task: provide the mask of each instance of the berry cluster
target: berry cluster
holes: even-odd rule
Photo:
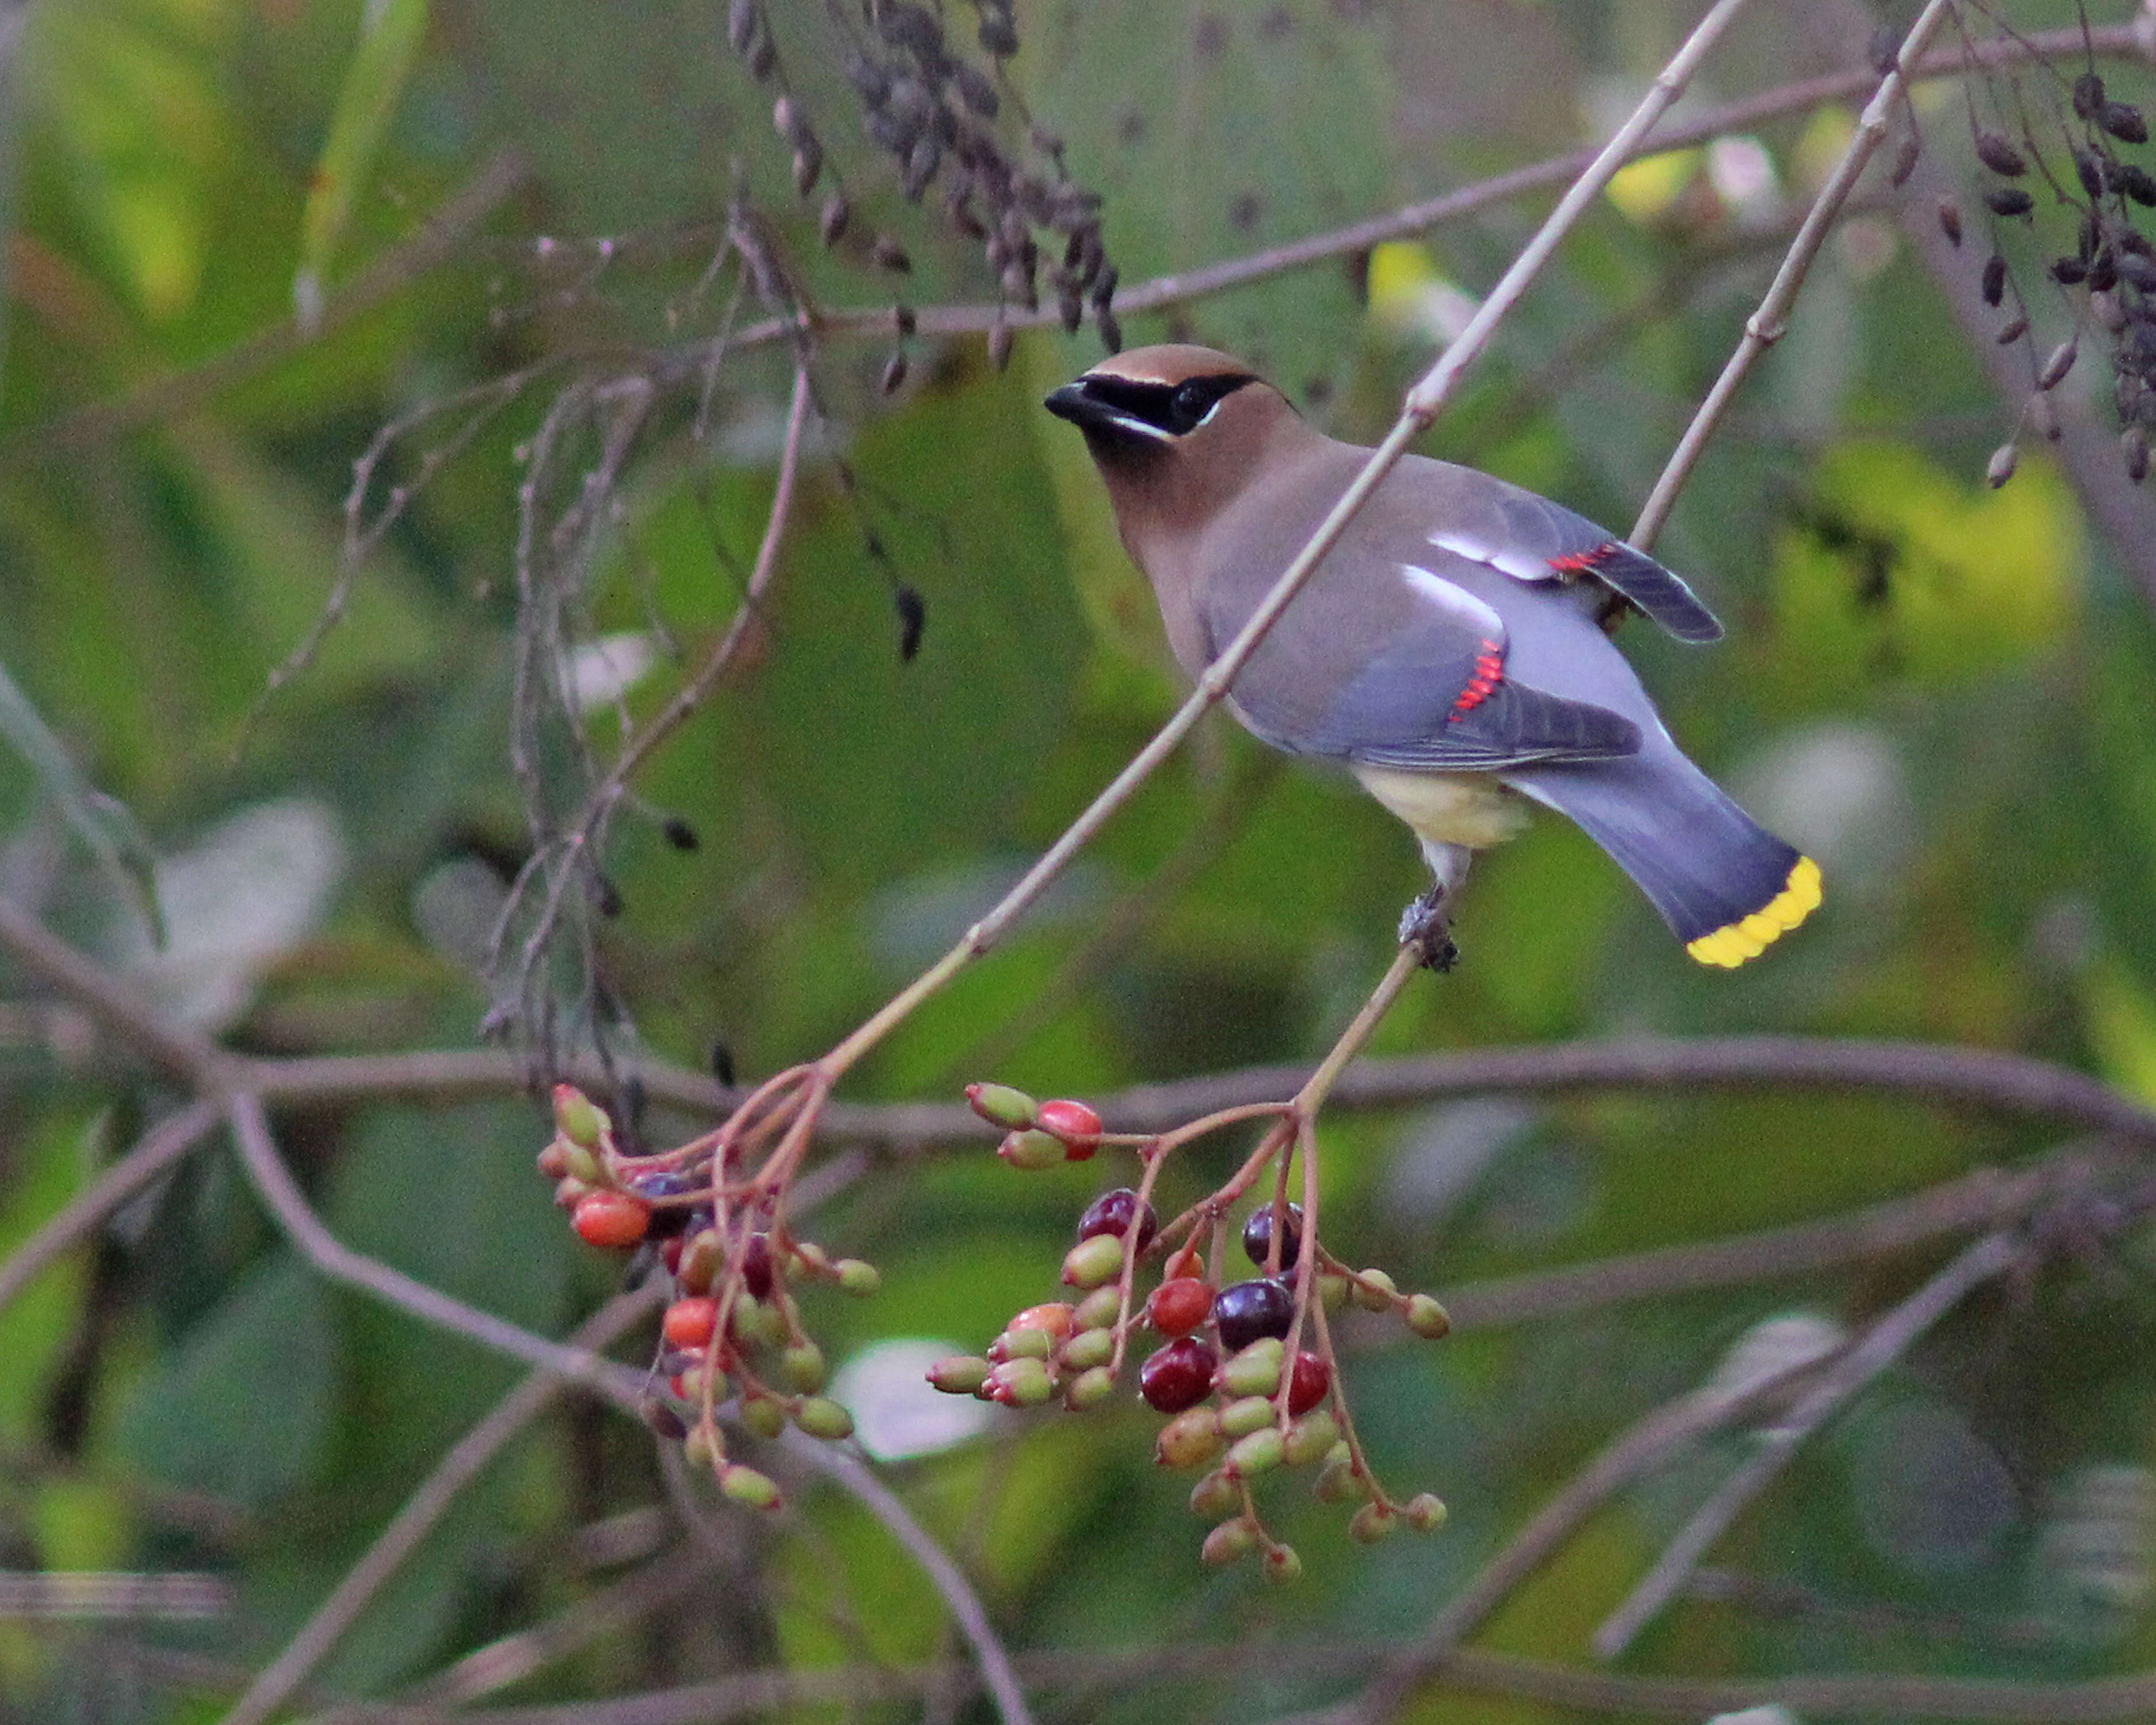
[[[1055,297],[1064,329],[1075,334],[1090,310],[1104,344],[1113,352],[1122,344],[1111,304],[1117,278],[1102,241],[1099,197],[1070,177],[1061,140],[1035,124],[1024,126],[1022,148],[1006,145],[998,129],[1006,109],[1021,114],[1023,105],[1002,69],[1019,44],[1010,0],[976,0],[978,44],[995,71],[975,64],[947,33],[941,10],[909,0],[863,0],[860,28],[837,6],[831,14],[851,38],[842,67],[860,107],[865,137],[891,158],[902,195],[912,203],[940,183],[945,222],[956,233],[980,244],[1004,308],[1037,309],[1044,280]],[[852,205],[834,170],[826,176],[826,149],[802,96],[788,79],[761,0],[730,0],[728,39],[757,80],[777,87],[772,124],[791,153],[794,193],[805,200],[827,177],[834,182],[821,203],[818,228],[825,246],[839,247],[852,231]],[[879,232],[865,240],[866,257],[881,270],[909,274],[912,259],[896,238]],[[1010,354],[1011,331],[999,316],[988,339],[991,361],[999,371]],[[907,367],[902,347],[887,360],[882,379],[887,393],[902,382]],[[901,307],[897,321],[901,338],[911,333],[911,316]],[[1060,260],[1044,255],[1043,239],[1060,252]]]
[[[1145,1169],[1141,1187],[1106,1190],[1085,1209],[1061,1271],[1075,1299],[1031,1307],[1014,1314],[984,1354],[940,1360],[927,1374],[936,1389],[1025,1409],[1058,1400],[1075,1412],[1101,1406],[1114,1394],[1118,1372],[1142,1328],[1161,1339],[1137,1369],[1138,1395],[1168,1420],[1157,1439],[1156,1458],[1165,1467],[1205,1471],[1190,1494],[1193,1512],[1216,1523],[1203,1545],[1203,1560],[1219,1566],[1255,1553],[1268,1575],[1286,1579],[1301,1572],[1297,1553],[1266,1531],[1252,1492],[1255,1480],[1281,1467],[1316,1467],[1315,1493],[1323,1502],[1356,1505],[1350,1534],[1372,1543],[1404,1525],[1428,1532],[1443,1522],[1444,1504],[1428,1493],[1397,1503],[1376,1481],[1356,1437],[1325,1316],[1347,1304],[1399,1316],[1416,1335],[1436,1340],[1450,1328],[1444,1307],[1429,1295],[1403,1296],[1383,1270],[1352,1270],[1322,1248],[1300,1208],[1278,1194],[1248,1213],[1240,1241],[1255,1276],[1227,1281],[1226,1214],[1291,1136],[1277,1129],[1234,1180],[1162,1229],[1148,1194],[1171,1150],[1248,1111],[1235,1110],[1158,1138],[1108,1133],[1087,1104],[1063,1101],[1039,1103],[1006,1086],[973,1085],[966,1092],[977,1113],[1007,1132],[998,1154],[1025,1170],[1091,1158],[1104,1143],[1137,1148]],[[1141,1302],[1134,1287],[1138,1264],[1161,1257],[1162,1278]],[[1306,1327],[1316,1345],[1300,1345]]]
[[[647,1400],[646,1420],[661,1435],[683,1441],[690,1460],[711,1468],[725,1496],[752,1507],[776,1509],[783,1501],[778,1484],[764,1473],[730,1459],[716,1420],[722,1410],[757,1438],[776,1439],[789,1423],[811,1436],[834,1440],[850,1436],[854,1423],[844,1407],[821,1394],[827,1376],[824,1353],[803,1327],[793,1287],[819,1281],[863,1297],[877,1291],[880,1273],[860,1259],[834,1259],[821,1246],[788,1233],[775,1199],[755,1182],[733,1188],[724,1178],[725,1159],[704,1139],[658,1155],[624,1155],[608,1115],[573,1086],[559,1083],[552,1093],[557,1135],[537,1159],[578,1236],[594,1247],[642,1253],[648,1269],[669,1277],[675,1296],[665,1308],[654,1372],[671,1394]]]
[[[2091,69],[2071,81],[2070,112],[2056,116],[2072,175],[2055,172],[2025,113],[2018,141],[1972,120],[1974,153],[1993,181],[1981,196],[1985,208],[1995,219],[2035,223],[2038,201],[2027,184],[2032,173],[2076,221],[2074,247],[2052,258],[2045,275],[2075,311],[2077,332],[2039,362],[2030,349],[2031,388],[2021,425],[2055,441],[2061,431],[2050,394],[2073,368],[2082,329],[2091,323],[2112,346],[2112,392],[2127,472],[2136,484],[2148,475],[2151,436],[2156,434],[2156,244],[2140,229],[2141,211],[2156,206],[2156,177],[2121,151],[2148,142],[2148,125],[2138,107],[2109,97],[2102,78]],[[2004,347],[2025,342],[2031,327],[2029,307],[1995,240],[1981,269],[1979,287],[1985,305],[2008,311],[1995,338]],[[2017,463],[2017,441],[2010,439],[1990,459],[1986,478],[1994,488],[2010,478]],[[1961,211],[1949,201],[1938,211],[1941,230],[1957,249],[1964,239]]]

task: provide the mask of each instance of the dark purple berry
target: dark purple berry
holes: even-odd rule
[[[687,1176],[674,1172],[664,1171],[636,1177],[628,1183],[628,1191],[652,1207],[647,1236],[660,1238],[680,1235],[689,1229],[692,1215],[691,1207],[665,1202],[697,1192],[702,1183]]]
[[[1984,202],[1996,214],[2003,218],[2016,217],[2027,214],[2033,210],[2034,198],[2029,193],[2018,187],[1994,188],[1984,193]]]
[[[1244,1249],[1251,1263],[1261,1268],[1265,1267],[1274,1231],[1275,1207],[1269,1202],[1253,1212],[1246,1220],[1242,1236]],[[1291,1266],[1297,1260],[1301,1247],[1301,1209],[1291,1203],[1286,1206],[1286,1221],[1279,1262],[1281,1266]]]
[[[760,1301],[768,1296],[773,1284],[773,1266],[767,1236],[761,1233],[750,1235],[742,1255],[742,1271],[745,1290]]]
[[[1185,1337],[1169,1343],[1149,1356],[1140,1368],[1139,1381],[1141,1394],[1149,1405],[1163,1414],[1173,1414],[1195,1405],[1209,1393],[1219,1358],[1211,1345],[1194,1337]]]
[[[1150,1245],[1158,1230],[1158,1219],[1151,1204],[1141,1202],[1136,1192],[1127,1188],[1116,1188],[1101,1194],[1087,1208],[1078,1224],[1077,1238],[1081,1240],[1101,1235],[1127,1235],[1134,1216],[1137,1221],[1137,1250],[1142,1252]]]
[[[2149,135],[2145,120],[2138,109],[2129,104],[2107,101],[2103,106],[2097,121],[2103,130],[2123,142],[2134,145],[2146,144]]]
[[[1287,1283],[1277,1278],[1259,1278],[1226,1286],[1216,1296],[1214,1314],[1223,1346],[1234,1353],[1261,1338],[1285,1337],[1292,1322],[1294,1299]]]

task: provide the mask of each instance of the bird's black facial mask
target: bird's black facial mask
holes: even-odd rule
[[[1090,433],[1133,445],[1163,444],[1192,432],[1206,421],[1224,398],[1257,378],[1249,373],[1223,373],[1192,377],[1175,385],[1091,374],[1054,392],[1045,400],[1046,408]]]

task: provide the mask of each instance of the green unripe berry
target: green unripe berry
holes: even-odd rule
[[[1009,1133],[998,1147],[997,1155],[1009,1165],[1022,1171],[1039,1171],[1063,1163],[1067,1158],[1067,1149],[1061,1140],[1036,1128]]]
[[[1348,1296],[1350,1285],[1348,1277],[1334,1272],[1322,1272],[1317,1278],[1317,1296],[1327,1312],[1337,1312],[1344,1305]]]
[[[744,1396],[740,1410],[741,1423],[752,1434],[765,1440],[775,1440],[783,1433],[786,1423],[785,1408],[774,1398],[761,1394]]]
[[[880,1273],[875,1266],[864,1260],[849,1258],[839,1260],[834,1267],[838,1286],[848,1294],[860,1297],[873,1296],[880,1288]]]
[[[795,1425],[808,1435],[831,1442],[851,1436],[855,1428],[851,1414],[839,1403],[822,1396],[804,1397],[793,1411]]]
[[[979,1117],[1009,1132],[1023,1132],[1033,1126],[1037,1106],[1033,1097],[1011,1086],[992,1083],[976,1083],[967,1086],[965,1092],[969,1105]]]
[[[788,1348],[781,1358],[781,1374],[789,1388],[798,1392],[812,1393],[822,1389],[828,1376],[823,1350],[812,1341],[804,1341]]]
[[[1403,1508],[1402,1514],[1408,1525],[1418,1532],[1430,1532],[1441,1527],[1448,1518],[1449,1512],[1444,1502],[1434,1494],[1424,1492],[1414,1497]]]
[[[1291,1423],[1285,1437],[1284,1460],[1291,1466],[1307,1466],[1327,1456],[1338,1439],[1337,1422],[1328,1410],[1318,1408]]]
[[[690,1430],[684,1441],[684,1456],[692,1465],[699,1466],[713,1466],[723,1460],[723,1450],[719,1444],[716,1430],[711,1425],[701,1424]]]
[[[1012,1405],[1028,1408],[1045,1405],[1055,1394],[1054,1379],[1043,1360],[1028,1358],[1012,1360],[997,1368],[993,1383],[1003,1390]]]
[[[1207,1466],[1220,1455],[1226,1445],[1217,1409],[1203,1404],[1183,1411],[1163,1428],[1157,1440],[1156,1458],[1159,1465],[1178,1470]]]
[[[555,1141],[562,1153],[560,1159],[562,1175],[596,1185],[603,1181],[602,1166],[598,1158],[590,1149],[564,1137]]]
[[[1366,1311],[1382,1312],[1391,1309],[1397,1295],[1396,1284],[1383,1270],[1373,1268],[1360,1271],[1351,1286],[1350,1292],[1354,1303]]]
[[[1062,1360],[1071,1369],[1083,1371],[1106,1366],[1114,1353],[1114,1336],[1112,1331],[1106,1329],[1091,1329],[1077,1332],[1062,1345]]]
[[[555,1086],[552,1094],[554,1116],[558,1132],[569,1143],[587,1151],[596,1151],[610,1127],[608,1116],[574,1085],[561,1083]]]
[[[1275,1410],[1270,1396],[1257,1394],[1238,1399],[1222,1410],[1220,1415],[1220,1429],[1231,1439],[1238,1439],[1270,1425],[1274,1422]]]
[[[1279,1337],[1264,1337],[1251,1343],[1228,1360],[1221,1369],[1220,1383],[1230,1394],[1239,1395],[1269,1395],[1277,1389],[1285,1358],[1284,1344]]]
[[[1349,1527],[1350,1537],[1359,1543],[1373,1545],[1397,1531],[1400,1519],[1390,1507],[1383,1503],[1373,1502],[1363,1505],[1351,1519]]]
[[[1215,1471],[1204,1475],[1193,1487],[1189,1499],[1189,1508],[1195,1516],[1212,1522],[1234,1513],[1241,1505],[1241,1492],[1236,1482],[1225,1471]]]
[[[1068,1286],[1092,1290],[1116,1280],[1120,1276],[1124,1260],[1125,1240],[1117,1235],[1101,1234],[1082,1240],[1069,1251],[1063,1263],[1062,1280]],[[1060,1141],[1049,1140],[1058,1145],[1059,1156],[1061,1150]]]
[[[1056,1337],[1040,1328],[1025,1327],[1005,1331],[999,1335],[993,1352],[1006,1360],[1021,1358],[1046,1360],[1055,1351]]]
[[[1104,1365],[1097,1365],[1080,1372],[1065,1390],[1065,1403],[1074,1411],[1083,1412],[1101,1404],[1115,1392],[1115,1379]]]
[[[934,1363],[927,1371],[927,1379],[936,1389],[948,1394],[976,1394],[988,1384],[992,1368],[989,1362],[982,1357],[950,1356]]]
[[[1263,1557],[1261,1572],[1268,1581],[1287,1584],[1300,1579],[1303,1572],[1301,1560],[1293,1548],[1285,1545],[1275,1545],[1266,1548]]]
[[[1450,1332],[1452,1322],[1445,1307],[1434,1296],[1419,1293],[1409,1297],[1405,1311],[1405,1322],[1414,1333],[1425,1339],[1440,1339]]]
[[[1224,1568],[1243,1558],[1258,1548],[1259,1538],[1256,1528],[1245,1517],[1224,1522],[1212,1529],[1201,1546],[1200,1560],[1209,1567]]]
[[[1075,1307],[1074,1316],[1074,1327],[1080,1331],[1106,1330],[1116,1323],[1120,1315],[1120,1290],[1113,1285],[1096,1289]]]
[[[1229,1446],[1225,1466],[1237,1477],[1246,1479],[1271,1470],[1279,1465],[1284,1455],[1284,1441],[1278,1430],[1270,1425],[1244,1435]]]
[[[731,1500],[757,1509],[774,1511],[783,1506],[783,1495],[775,1481],[756,1469],[734,1463],[719,1470],[718,1482],[721,1493]]]

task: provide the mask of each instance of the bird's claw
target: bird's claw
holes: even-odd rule
[[[1403,912],[1399,927],[1399,942],[1404,946],[1413,944],[1421,949],[1423,967],[1441,973],[1450,971],[1458,961],[1459,951],[1450,934],[1449,917],[1444,908],[1444,890],[1435,886],[1412,901]]]

